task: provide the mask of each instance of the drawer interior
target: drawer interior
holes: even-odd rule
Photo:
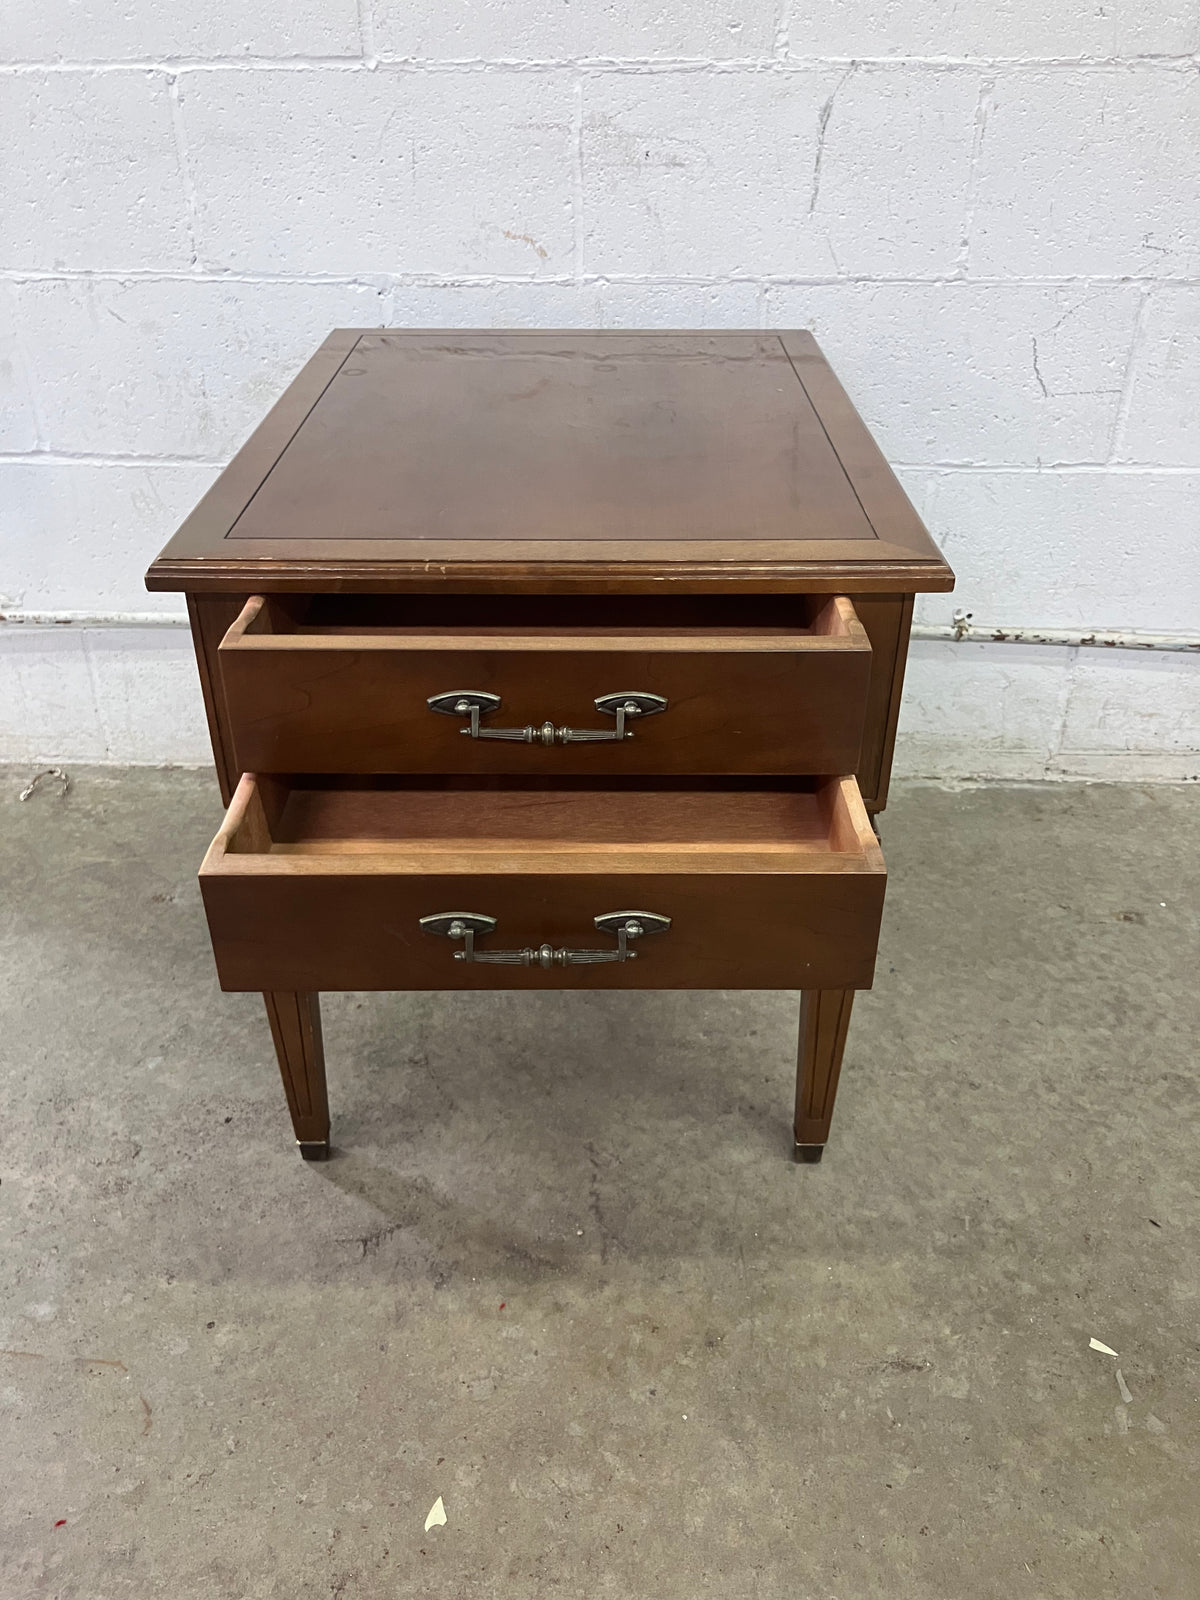
[[[612,649],[619,639],[663,649],[673,640],[702,641],[719,650],[723,640],[743,651],[757,640],[764,649],[827,640],[835,647],[867,646],[851,604],[845,597],[780,595],[688,596],[490,596],[316,595],[254,597],[229,633],[226,645],[258,639],[375,638],[400,642],[435,638],[444,643],[521,638],[526,647],[538,641],[570,641],[575,649],[591,638]]]
[[[342,860],[356,870],[391,867],[402,870],[554,871],[570,856],[572,871],[612,871],[620,865],[653,864],[655,871],[728,871],[732,862],[774,872],[882,870],[880,851],[854,779],[705,781],[658,779],[613,781],[468,778],[331,780],[317,776],[244,778],[204,868],[303,867],[304,858],[317,858],[326,870]]]

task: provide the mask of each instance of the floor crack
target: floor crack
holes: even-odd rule
[[[600,1196],[599,1184],[600,1160],[592,1143],[587,1141],[584,1146],[591,1165],[589,1185],[588,1207],[600,1237],[600,1258],[602,1263],[607,1263],[610,1247],[614,1244],[621,1248],[621,1242],[610,1226],[604,1214]]]

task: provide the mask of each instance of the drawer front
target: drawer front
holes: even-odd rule
[[[244,779],[202,870],[201,883],[222,987],[230,990],[653,989],[870,987],[885,884],[883,862],[852,779],[834,780],[821,800],[825,821],[811,826],[804,806],[770,838],[744,821],[761,801],[733,796],[741,837],[712,826],[712,796],[667,795],[662,810],[685,820],[623,839],[604,837],[583,797],[525,795],[518,823],[502,822],[494,837],[466,841],[369,838],[363,828],[299,841],[273,824],[252,779]],[[613,802],[626,816],[646,814],[644,799],[625,794]],[[528,811],[553,806],[552,827],[528,827]],[[505,954],[501,963],[477,958]]]
[[[789,631],[755,630],[638,631],[602,630],[478,635],[258,632],[264,602],[253,599],[220,646],[220,670],[237,763],[242,770],[261,772],[575,775],[828,773],[853,771],[858,761],[870,675],[871,647],[849,601],[841,598],[826,603],[811,627]]]

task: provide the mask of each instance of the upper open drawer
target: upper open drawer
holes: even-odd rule
[[[251,598],[219,647],[221,675],[239,768],[262,772],[577,774],[811,774],[854,771],[858,761],[871,660],[871,643],[845,597],[508,597],[500,604],[489,597],[274,596]]]

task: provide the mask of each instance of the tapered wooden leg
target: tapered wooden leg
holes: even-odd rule
[[[803,992],[800,1012],[796,1107],[794,1131],[796,1161],[820,1161],[829,1132],[854,995],[854,990],[833,989]]]
[[[295,1135],[302,1157],[307,1160],[320,1160],[328,1157],[330,1127],[321,1023],[319,994],[310,992],[264,992],[264,998]]]

